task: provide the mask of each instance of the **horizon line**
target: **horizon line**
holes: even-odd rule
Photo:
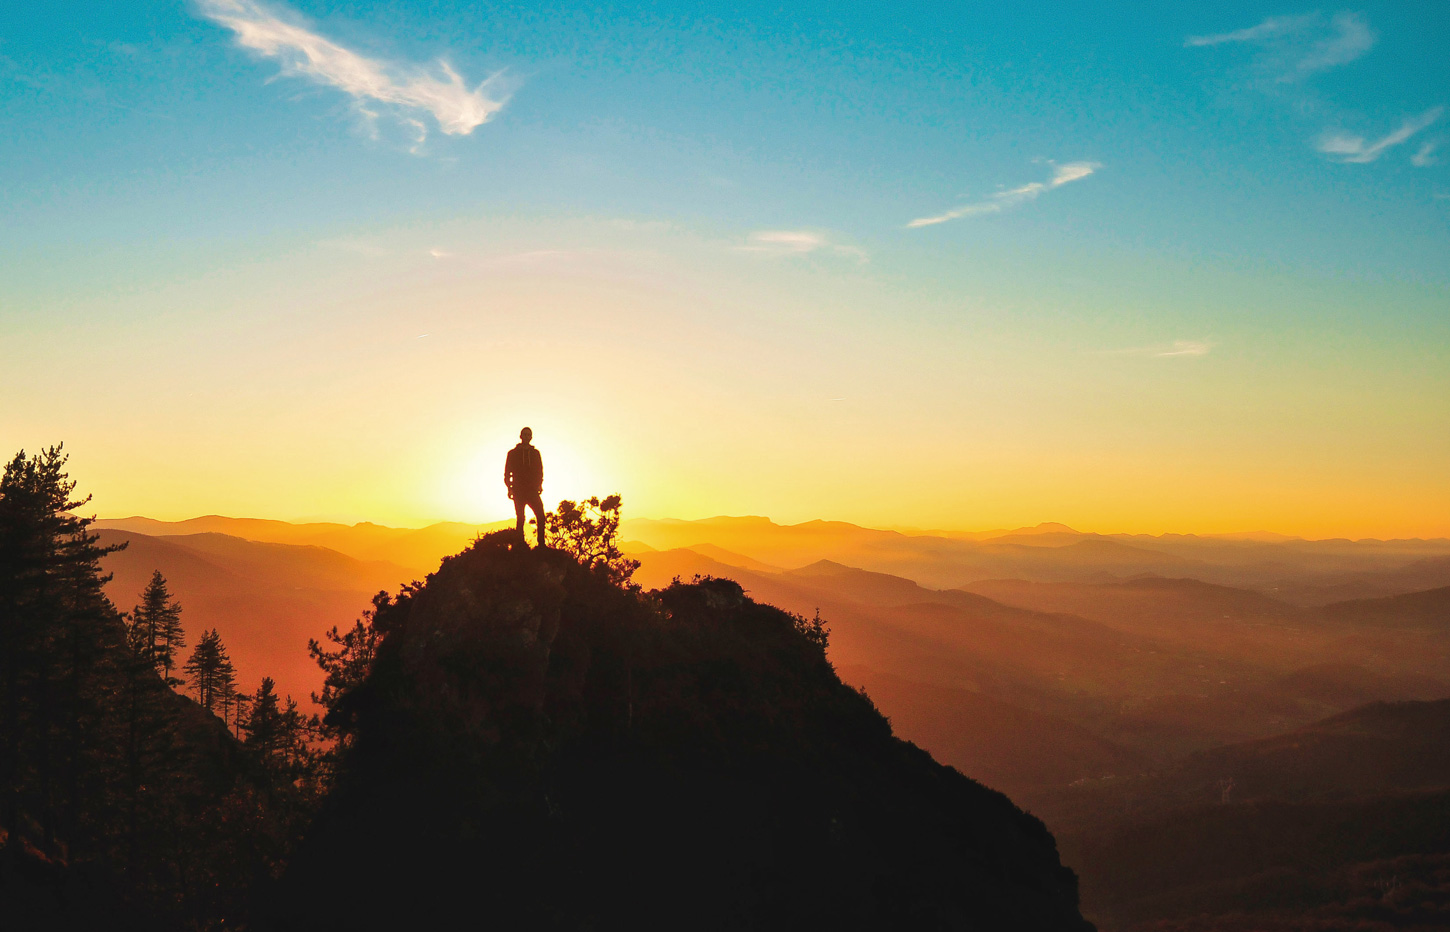
[[[1252,530],[1206,533],[1189,531],[1162,531],[1157,533],[1122,531],[1107,532],[1082,530],[1058,521],[1042,521],[1035,524],[979,529],[922,528],[903,525],[878,526],[839,519],[817,518],[784,524],[766,515],[750,514],[716,514],[699,518],[655,517],[646,516],[626,517],[624,521],[646,521],[688,523],[701,523],[720,520],[760,520],[780,528],[792,528],[815,523],[847,525],[861,529],[896,533],[909,537],[931,537],[944,538],[985,536],[989,538],[1015,535],[1048,527],[1055,529],[1044,533],[1068,533],[1086,537],[1141,537],[1158,538],[1174,536],[1227,539],[1254,540],[1264,543],[1297,541],[1311,543],[1339,541],[1392,543],[1397,541],[1412,542],[1450,542],[1450,534],[1428,537],[1357,537],[1343,536],[1313,537],[1267,530]],[[492,525],[508,525],[514,523],[511,517],[480,521],[441,519],[418,525],[394,525],[371,520],[348,521],[319,518],[291,519],[228,515],[209,513],[181,519],[161,519],[139,514],[94,518],[99,522],[117,522],[137,519],[165,524],[179,524],[211,518],[236,521],[267,521],[297,526],[324,525],[352,528],[368,525],[392,530],[417,531],[448,524],[481,528]]]

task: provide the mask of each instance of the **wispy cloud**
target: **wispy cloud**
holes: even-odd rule
[[[1418,116],[1405,119],[1397,129],[1373,142],[1367,142],[1364,137],[1340,132],[1329,132],[1320,137],[1316,146],[1319,151],[1341,162],[1360,164],[1374,162],[1389,149],[1402,144],[1424,129],[1438,121],[1444,112],[1444,107],[1435,107]],[[1427,160],[1433,148],[1432,143],[1427,150],[1422,148],[1421,152]]]
[[[1296,69],[1301,74],[1309,74],[1330,69],[1352,62],[1367,53],[1374,46],[1377,36],[1356,13],[1342,12],[1333,16],[1329,35],[1315,41],[1306,55],[1297,62]]]
[[[1317,73],[1350,63],[1366,54],[1374,45],[1378,37],[1359,14],[1341,11],[1328,20],[1318,13],[1287,17],[1271,17],[1254,26],[1226,33],[1186,37],[1185,47],[1208,47],[1229,44],[1249,44],[1261,49],[1255,68],[1264,76],[1277,83],[1297,82]]]
[[[1212,350],[1214,345],[1210,342],[1177,340],[1168,347],[1149,354],[1158,357],[1199,356],[1205,356]]]
[[[1176,340],[1167,344],[1100,351],[1099,355],[1133,356],[1163,358],[1180,357],[1199,357],[1208,355],[1216,345],[1212,342],[1197,340]]]
[[[1327,18],[1318,12],[1300,16],[1271,17],[1253,26],[1231,32],[1186,37],[1185,47],[1208,47],[1235,44],[1254,46],[1258,49],[1252,67],[1259,90],[1284,96],[1300,110],[1308,112],[1323,107],[1304,82],[1310,76],[1354,62],[1375,47],[1377,36],[1360,14],[1344,11]],[[1314,142],[1317,151],[1338,162],[1357,164],[1374,163],[1389,150],[1403,144],[1441,118],[1445,108],[1438,106],[1417,116],[1404,119],[1398,127],[1381,138],[1372,140],[1338,129],[1325,130]],[[1426,142],[1411,158],[1411,163],[1422,168],[1434,163],[1435,142]]]
[[[1307,16],[1287,17],[1269,17],[1258,25],[1226,33],[1186,37],[1185,46],[1190,47],[1212,46],[1228,43],[1253,42],[1261,42],[1299,31],[1312,23],[1316,16],[1312,14]]]
[[[964,217],[985,214],[998,213],[1023,202],[1035,199],[1046,192],[1092,175],[1101,166],[1097,163],[1087,162],[1075,162],[1055,166],[1051,178],[1045,182],[1032,182],[1019,187],[999,192],[988,200],[961,206],[938,215],[914,219],[907,224],[908,229],[939,224]]]
[[[419,135],[414,151],[426,136],[426,127],[415,115],[430,114],[443,134],[468,135],[502,108],[508,96],[500,91],[501,74],[496,74],[469,90],[461,76],[445,61],[440,60],[434,70],[367,57],[340,45],[305,27],[290,13],[249,0],[195,0],[202,15],[233,32],[239,45],[265,57],[279,60],[284,75],[303,77],[338,89],[351,96],[364,116],[374,120],[378,113],[369,107],[379,105],[395,110],[398,117]]]
[[[794,256],[820,253],[851,258],[866,262],[867,256],[863,249],[834,242],[823,234],[811,231],[797,230],[755,231],[749,235],[747,244],[734,247],[739,251],[768,256]]]

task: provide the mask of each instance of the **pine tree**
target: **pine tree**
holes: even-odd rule
[[[171,670],[175,667],[180,649],[185,646],[184,635],[180,620],[181,607],[174,599],[160,570],[155,570],[143,594],[141,602],[133,611],[131,617],[131,639],[134,649],[151,660],[168,685],[179,685],[181,681],[171,677]]]
[[[214,629],[203,634],[183,668],[200,704],[210,713],[229,703],[235,680],[234,670],[218,632]]]
[[[63,469],[66,460],[58,446],[33,457],[19,454],[0,469],[0,840],[8,833],[8,851],[38,850],[72,879],[83,903],[91,901],[87,877],[104,877],[103,889],[125,890],[114,902],[135,914],[113,917],[117,926],[166,929],[233,927],[244,916],[254,878],[267,876],[261,864],[276,865],[308,814],[311,795],[297,792],[273,766],[266,775],[238,760],[230,741],[196,726],[202,711],[176,698],[163,679],[180,665],[180,613],[158,573],[129,624],[104,595],[100,558],[119,547],[103,547],[77,512],[84,504]],[[246,718],[219,635],[209,631],[201,665],[212,669],[206,689],[212,708]],[[305,763],[305,743],[292,738],[304,725],[294,707],[280,709],[274,695],[269,705],[274,732],[280,718],[289,766]],[[6,880],[0,877],[0,901],[11,907]]]
[[[236,738],[241,741],[242,733],[248,728],[252,699],[251,695],[233,690],[230,695],[223,697],[223,720],[229,723]],[[226,716],[230,713],[230,719]]]
[[[280,706],[280,701],[275,691],[275,681],[270,677],[264,677],[259,688],[250,701],[251,709],[244,726],[246,733],[244,744],[253,750],[266,765],[273,765],[275,756],[282,747],[284,732],[283,713]]]
[[[213,687],[214,698],[212,708],[221,706],[223,723],[226,721],[226,706],[230,704],[236,692],[236,678],[235,669],[225,648],[218,635],[216,638],[220,659],[216,672]],[[217,635],[214,628],[213,634]]]
[[[164,616],[164,622],[161,633],[161,645],[160,658],[163,670],[163,678],[169,686],[181,685],[183,681],[172,676],[171,671],[178,664],[180,651],[185,645],[184,631],[180,621],[180,606],[172,602],[170,611]]]
[[[298,705],[289,695],[286,699],[281,718],[281,751],[283,758],[283,771],[287,778],[294,781],[307,777],[310,773],[311,757],[308,738],[309,734],[308,720],[300,713]]]
[[[323,737],[333,740],[339,750],[347,745],[349,737],[348,729],[341,720],[341,699],[360,684],[371,669],[382,635],[374,624],[378,612],[386,609],[393,603],[386,592],[380,592],[373,598],[373,608],[365,612],[345,634],[336,625],[323,635],[335,649],[327,650],[317,639],[309,639],[308,650],[313,659],[325,674],[322,692],[311,694],[312,701],[326,710],[327,716],[319,722],[319,729]]]
[[[33,814],[48,844],[63,822],[73,825],[81,818],[82,775],[90,762],[81,758],[100,751],[83,740],[102,710],[102,699],[87,691],[88,672],[102,660],[101,633],[119,617],[101,590],[108,577],[101,573],[98,560],[121,547],[101,547],[89,527],[93,520],[75,514],[90,498],[72,499],[75,486],[63,469],[67,458],[58,445],[30,458],[20,451],[0,474],[0,824],[14,831],[22,809]]]

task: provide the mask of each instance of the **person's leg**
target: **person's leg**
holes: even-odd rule
[[[529,501],[529,506],[533,511],[537,525],[537,542],[539,547],[545,547],[545,519],[541,497],[538,493],[535,493]]]
[[[521,544],[524,540],[525,512],[526,500],[526,496],[515,493],[514,500],[516,515],[516,530]]]

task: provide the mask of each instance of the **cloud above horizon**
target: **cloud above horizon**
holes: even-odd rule
[[[299,24],[292,15],[250,0],[195,0],[202,16],[232,31],[239,46],[280,63],[282,75],[301,77],[338,89],[352,97],[362,115],[372,121],[379,115],[368,106],[381,105],[394,109],[399,120],[419,135],[413,151],[426,137],[427,129],[417,116],[429,114],[445,135],[468,135],[502,108],[508,97],[499,90],[501,73],[489,77],[470,90],[448,61],[438,60],[436,71],[367,57],[344,47]]]
[[[1099,355],[1138,356],[1160,358],[1185,357],[1199,357],[1208,355],[1217,344],[1200,340],[1176,340],[1167,344],[1100,351]]]
[[[1293,83],[1318,73],[1353,62],[1369,52],[1378,38],[1359,14],[1346,11],[1335,14],[1328,22],[1319,12],[1297,16],[1270,17],[1255,26],[1224,33],[1186,37],[1184,47],[1210,47],[1231,44],[1248,44],[1262,49],[1255,68],[1276,83]]]
[[[1055,166],[1052,177],[1047,182],[1034,182],[994,194],[991,199],[961,206],[938,215],[914,219],[907,224],[907,228],[915,228],[939,224],[969,216],[998,213],[1024,202],[1033,200],[1046,192],[1092,175],[1102,165],[1092,162],[1074,162]]]
[[[1340,132],[1328,132],[1321,136],[1316,145],[1318,151],[1340,162],[1362,164],[1374,162],[1390,149],[1406,142],[1416,134],[1438,121],[1444,112],[1444,106],[1437,106],[1415,117],[1406,118],[1398,128],[1374,142],[1367,142],[1364,137]],[[1430,164],[1430,156],[1435,144],[1427,143],[1412,159],[1412,163],[1420,167]]]
[[[735,247],[739,251],[766,256],[795,256],[822,253],[852,258],[862,262],[867,260],[867,254],[860,248],[833,242],[826,236],[817,232],[801,230],[767,230],[750,233],[747,244]]]

